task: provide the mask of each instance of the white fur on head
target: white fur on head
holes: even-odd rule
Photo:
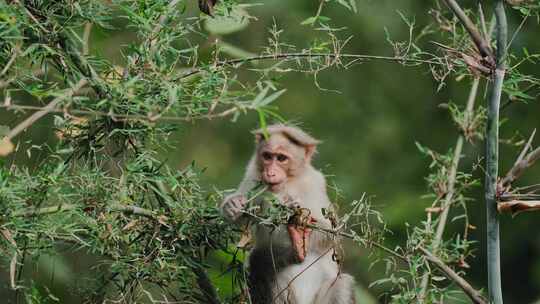
[[[267,129],[258,129],[253,131],[256,137],[257,143],[263,140],[265,132],[270,136],[274,134],[282,134],[286,137],[293,143],[302,147],[315,146],[321,143],[321,142],[305,132],[299,128],[295,126],[288,125],[282,124],[276,124],[265,127]]]

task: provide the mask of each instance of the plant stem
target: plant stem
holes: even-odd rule
[[[492,77],[494,77],[487,109],[486,148],[486,168],[485,191],[487,218],[487,251],[488,285],[489,303],[503,304],[501,282],[499,221],[497,209],[497,181],[498,171],[499,113],[500,103],[506,67],[505,66],[505,61],[507,45],[507,23],[503,0],[496,0],[495,7],[497,42],[496,68]]]
[[[435,236],[432,242],[432,250],[434,255],[437,255],[446,225],[451,204],[452,204],[455,191],[456,178],[463,148],[465,137],[462,133],[458,138],[454,149],[453,158],[448,176],[447,185],[447,191],[441,207],[442,210],[439,219]],[[480,81],[480,77],[475,77],[473,81],[467,102],[465,113],[465,121],[468,122],[469,118],[473,116],[474,105],[477,95]],[[420,302],[423,303],[425,299],[425,296],[429,282],[430,273],[425,273],[422,278],[420,290],[418,297]]]
[[[427,260],[436,266],[442,271],[444,272],[446,276],[457,284],[469,297],[474,303],[479,304],[488,304],[482,296],[480,292],[475,289],[465,280],[449,267],[441,260],[430,252],[424,248],[420,247],[419,250],[423,253]]]
[[[51,214],[64,211],[70,211],[79,208],[75,205],[67,204],[61,204],[56,206],[44,207],[36,209],[31,207],[29,210],[21,211],[16,211],[10,214],[11,216],[18,217],[28,217],[38,215],[44,215]],[[140,207],[129,205],[125,205],[115,204],[108,207],[111,211],[116,212],[122,212],[129,215],[136,215],[145,217],[153,219],[158,219],[151,210],[145,209]]]
[[[65,99],[71,98],[75,94],[83,87],[87,84],[87,79],[81,79],[75,86],[68,90],[63,94],[57,97],[44,107],[43,107],[38,111],[34,113],[14,128],[8,133],[6,137],[10,140],[29,127],[38,120],[56,108],[58,103],[59,103]]]
[[[476,26],[465,13],[463,10],[455,0],[443,0],[447,5],[453,12],[464,26],[468,32],[474,43],[482,56],[485,57],[492,58],[492,53],[490,49],[489,44],[482,36],[478,30]]]

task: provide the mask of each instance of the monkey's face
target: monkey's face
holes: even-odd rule
[[[277,190],[290,178],[294,176],[297,171],[299,164],[304,162],[304,149],[290,142],[290,140],[283,136],[279,135],[272,135],[268,140],[260,142],[260,145],[258,151],[258,160],[260,171],[262,181],[271,187],[271,190]]]
[[[261,152],[262,172],[261,176],[264,183],[265,183],[272,187],[276,187],[286,182],[287,180],[287,173],[289,165],[290,156],[283,151],[273,151],[269,149],[264,149]]]

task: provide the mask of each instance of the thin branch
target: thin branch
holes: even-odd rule
[[[488,303],[481,294],[480,292],[475,289],[464,279],[460,276],[453,270],[449,267],[441,260],[430,252],[424,248],[420,247],[419,249],[424,255],[428,261],[432,263],[445,273],[446,276],[457,284],[474,303],[481,304],[488,304]]]
[[[19,217],[30,217],[38,215],[44,215],[51,214],[59,212],[74,210],[81,207],[79,206],[68,204],[61,204],[57,206],[44,207],[36,209],[32,208],[28,210],[22,211],[16,211],[10,214],[10,216]],[[136,215],[145,217],[157,220],[158,218],[152,211],[140,207],[129,205],[125,205],[115,204],[107,207],[110,210],[114,212],[122,212],[129,215]]]
[[[521,160],[516,162],[503,179],[499,183],[499,189],[504,189],[509,186],[518,178],[523,174],[525,170],[533,165],[540,157],[540,147],[534,150],[528,154]]]
[[[460,134],[458,138],[454,149],[453,158],[449,172],[447,182],[447,190],[441,207],[442,211],[439,217],[439,221],[437,227],[435,236],[432,242],[432,249],[435,256],[438,252],[444,231],[447,223],[450,207],[453,202],[455,191],[456,178],[461,157],[465,138],[464,134]],[[477,97],[478,89],[480,81],[480,77],[475,77],[473,81],[467,102],[465,113],[465,122],[468,122],[470,117],[473,115],[475,101]],[[425,273],[420,284],[419,300],[424,301],[430,277],[429,273]]]
[[[442,63],[438,61],[427,59],[421,59],[402,57],[377,56],[375,55],[350,54],[328,53],[281,53],[279,54],[274,54],[260,55],[244,58],[220,61],[214,64],[214,67],[218,67],[229,66],[253,61],[264,60],[272,60],[285,59],[290,60],[302,58],[313,58],[326,57],[335,59],[342,58],[367,61],[374,60],[389,61],[394,62],[418,64],[425,64],[442,65]],[[181,79],[197,74],[204,70],[200,68],[196,68],[178,77]]]
[[[493,54],[490,47],[488,42],[481,34],[474,23],[470,19],[459,5],[455,0],[443,0],[461,22],[466,29],[474,43],[481,55],[485,58],[493,59]]]
[[[113,120],[117,121],[126,120],[136,120],[154,122],[159,121],[182,122],[186,122],[203,119],[223,118],[234,114],[238,112],[245,112],[249,110],[255,110],[254,106],[249,105],[245,106],[236,106],[215,114],[195,116],[169,116],[151,115],[153,116],[134,114],[119,114],[108,112],[62,108],[57,107],[51,109],[47,109],[47,113],[57,113],[80,114],[92,115],[96,116],[109,117]],[[42,111],[47,107],[45,107],[11,104],[0,104],[0,108],[5,108],[9,110],[21,110]]]
[[[0,78],[2,78],[7,72],[11,66],[16,60],[20,53],[20,48],[18,43],[12,51],[12,55],[9,60],[0,73]]]
[[[534,138],[536,133],[536,129],[534,129],[528,141],[524,147],[522,151],[516,160],[516,161],[514,164],[514,166],[521,162],[526,155],[530,148],[531,150],[532,146],[532,142]]]
[[[57,104],[66,99],[72,96],[88,83],[86,79],[81,79],[75,86],[68,90],[63,94],[59,96],[54,99],[47,105],[27,118],[22,122],[11,130],[6,136],[7,140],[10,140],[29,127],[38,120],[56,108]]]

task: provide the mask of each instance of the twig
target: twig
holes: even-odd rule
[[[87,84],[87,79],[81,79],[75,86],[68,90],[63,94],[59,96],[54,99],[47,105],[31,115],[18,125],[11,130],[6,136],[7,140],[10,140],[29,127],[38,120],[56,108],[57,104],[63,100],[71,97],[78,91]]]
[[[532,139],[532,135],[529,141],[516,161],[514,165],[508,172],[503,179],[500,180],[498,184],[498,189],[502,189],[502,190],[506,189],[511,186],[512,182],[513,182],[523,174],[525,170],[533,165],[540,157],[540,147],[534,150],[525,156],[523,155],[530,147],[530,143]]]
[[[153,122],[158,121],[186,122],[201,119],[210,119],[226,117],[239,112],[255,109],[255,107],[247,105],[249,106],[238,106],[225,110],[221,112],[209,115],[191,116],[159,116],[155,115],[153,116],[134,114],[117,114],[109,112],[63,108],[57,108],[48,109],[46,113],[63,113],[84,114],[98,116],[109,117],[114,120],[137,120]],[[0,108],[5,108],[9,110],[21,110],[42,111],[47,107],[44,107],[12,104],[4,105],[6,104],[0,104]]]
[[[244,58],[228,60],[218,62],[213,66],[218,67],[229,66],[239,64],[246,62],[262,60],[294,59],[303,58],[310,58],[327,57],[336,59],[339,58],[345,58],[359,60],[379,60],[406,63],[425,64],[442,65],[442,63],[440,62],[428,59],[421,59],[402,57],[377,56],[375,55],[350,54],[322,53],[281,53],[279,54],[274,54],[260,55]],[[196,68],[180,76],[179,79],[185,78],[199,73],[204,70],[200,68]]]
[[[441,208],[442,209],[437,227],[435,236],[432,242],[433,253],[436,255],[438,251],[446,225],[451,204],[452,204],[455,193],[455,188],[456,178],[463,148],[465,138],[465,134],[460,134],[458,138],[454,149],[453,158],[448,176],[447,185],[447,190]],[[475,77],[473,81],[467,102],[465,113],[465,122],[468,122],[470,117],[472,117],[474,109],[474,105],[477,95],[480,81],[480,77]],[[425,295],[429,282],[429,273],[425,273],[421,282],[419,295],[419,299],[422,303],[425,299]]]
[[[518,163],[514,165],[514,166],[501,181],[500,184],[507,186],[517,179],[518,177],[522,175],[525,170],[533,165],[540,157],[540,147],[531,152],[522,160]]]
[[[473,302],[479,304],[489,304],[483,297],[480,292],[475,289],[464,279],[460,276],[453,270],[449,267],[441,260],[423,247],[419,247],[419,249],[424,255],[428,261],[432,263],[445,273],[446,276],[457,284]]]
[[[486,144],[486,166],[485,191],[487,218],[487,262],[489,303],[503,304],[501,282],[500,257],[500,246],[499,217],[497,209],[497,184],[499,153],[499,111],[504,79],[506,71],[506,56],[508,33],[506,15],[504,5],[504,0],[496,0],[495,7],[497,42],[496,69],[492,76],[494,78],[491,90],[491,95],[488,102],[487,111]]]
[[[540,200],[514,200],[510,201],[498,202],[497,207],[498,212],[503,213],[510,212],[514,216],[522,212],[531,211],[536,211],[540,210]]]
[[[15,61],[17,57],[18,57],[20,53],[20,48],[18,43],[13,50],[12,53],[13,51],[12,55],[9,60],[0,73],[0,78],[2,78],[7,72],[11,66]]]
[[[44,215],[51,214],[59,212],[74,210],[81,207],[70,204],[61,204],[57,206],[44,207],[36,209],[31,209],[23,211],[16,211],[10,214],[11,216],[18,217],[31,217],[37,215]],[[145,217],[157,220],[158,218],[152,211],[140,207],[129,205],[125,205],[116,204],[106,207],[114,212],[122,212],[131,215],[136,215]]]
[[[522,151],[516,160],[516,161],[514,164],[514,166],[521,162],[526,155],[528,151],[528,150],[532,148],[532,142],[536,133],[536,129],[534,129],[528,141],[524,147]]]
[[[455,0],[443,0],[447,5],[458,18],[466,29],[474,43],[481,55],[485,58],[493,59],[493,54],[490,47],[488,42],[482,36],[475,25],[470,19],[459,5]]]

